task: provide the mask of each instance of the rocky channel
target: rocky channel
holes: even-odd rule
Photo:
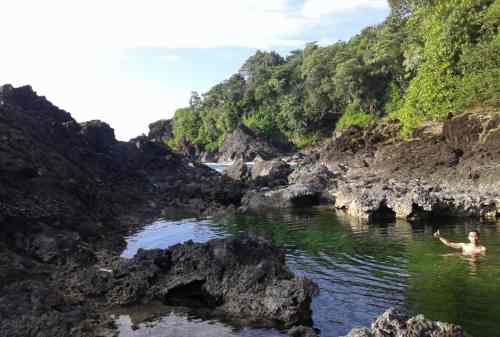
[[[234,209],[240,202],[242,191],[240,186],[205,166],[170,151],[166,146],[142,136],[127,142],[116,141],[112,128],[103,122],[93,121],[79,124],[67,113],[36,94],[30,86],[17,88],[7,85],[0,88],[0,188],[0,317],[0,336],[93,336],[114,334],[107,311],[111,306],[158,300],[187,304],[192,301],[215,307],[228,314],[270,319],[286,326],[310,322],[310,301],[317,289],[309,280],[294,278],[286,268],[283,253],[269,244],[255,240],[219,240],[204,245],[188,244],[174,247],[167,251],[142,251],[131,261],[124,261],[116,257],[125,244],[123,237],[129,229],[161,214],[181,209],[199,214]]]

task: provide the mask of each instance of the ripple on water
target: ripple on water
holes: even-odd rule
[[[180,221],[159,220],[128,237],[128,246],[121,256],[132,257],[139,248],[166,248],[174,244],[186,241],[205,242],[211,239],[247,233],[262,235],[272,239],[278,245],[286,249],[288,265],[295,274],[311,278],[321,287],[320,295],[314,299],[312,306],[315,327],[321,330],[322,337],[331,337],[345,334],[354,327],[369,325],[372,320],[391,306],[403,307],[413,312],[424,313],[428,318],[461,324],[477,337],[490,337],[497,333],[496,323],[500,310],[500,224],[448,221],[438,223],[413,225],[403,222],[367,225],[325,210],[308,210],[295,212],[277,212],[255,216],[231,216],[219,219],[187,219]],[[206,337],[215,329],[217,336],[272,336],[271,332],[255,329],[236,330],[217,322],[169,315],[157,320],[156,327],[145,325],[132,332],[124,328],[122,336],[147,336],[166,337],[172,326],[184,327],[189,330],[189,336],[196,336],[195,331],[202,331]],[[488,257],[474,263],[459,256],[443,256],[450,251],[432,239],[432,230],[439,225],[442,234],[456,241],[465,238],[467,231],[480,227],[483,242],[488,248]],[[127,317],[121,317],[123,326],[127,326]]]

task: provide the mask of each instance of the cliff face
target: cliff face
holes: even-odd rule
[[[367,128],[350,128],[334,139],[321,151],[320,162],[338,174],[337,187],[332,191],[336,206],[355,216],[368,219],[378,216],[385,216],[412,219],[433,216],[465,216],[494,218],[500,215],[500,169],[498,165],[500,161],[500,115],[493,111],[474,111],[457,115],[440,124],[433,123],[416,130],[411,139],[403,141],[398,135],[398,126],[394,124],[382,124]]]
[[[229,202],[222,190],[217,188],[222,178],[207,168],[192,163],[161,145],[140,137],[127,142],[120,142],[115,139],[113,129],[104,122],[94,121],[79,124],[66,112],[57,108],[44,98],[38,96],[30,87],[14,88],[5,85],[0,92],[0,132],[2,139],[0,146],[0,215],[11,220],[27,218],[34,219],[73,219],[83,214],[95,217],[110,216],[128,208],[133,204],[139,204],[154,197],[159,197],[167,206],[178,198],[187,200],[196,194],[180,186],[199,181],[200,188],[215,189],[220,195],[218,199],[222,203]],[[214,200],[214,193],[210,193],[206,200]]]

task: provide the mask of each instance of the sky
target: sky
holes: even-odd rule
[[[171,118],[177,108],[187,106],[191,91],[205,92],[237,71],[247,58],[258,50],[275,50],[285,55],[291,50],[303,48],[307,42],[315,41],[323,45],[346,39],[360,32],[364,27],[382,22],[389,12],[387,0],[140,0],[2,0],[0,15],[1,46],[0,55],[0,84],[10,83],[15,86],[31,85],[38,94],[46,96],[52,103],[69,112],[79,122],[95,119],[103,120],[113,126],[118,139],[127,140],[148,131],[148,124],[159,119]]]

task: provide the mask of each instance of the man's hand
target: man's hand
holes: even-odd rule
[[[440,238],[440,232],[438,229],[433,235],[434,238]]]

